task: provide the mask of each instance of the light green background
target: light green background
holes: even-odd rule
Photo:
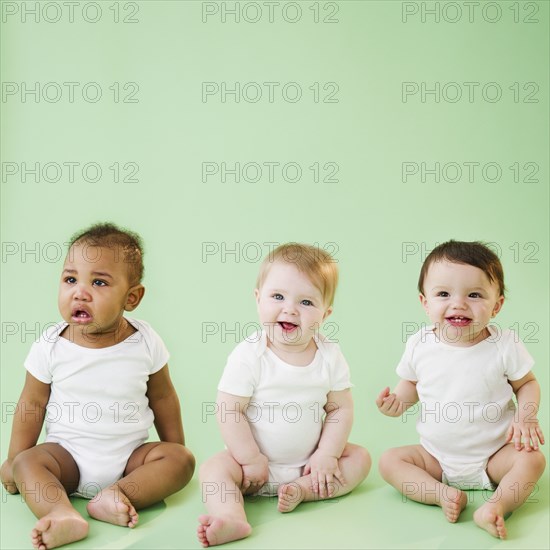
[[[1,184],[2,273],[1,456],[6,456],[12,422],[5,409],[17,399],[24,377],[23,361],[39,327],[59,319],[55,297],[62,260],[57,252],[72,233],[95,221],[110,220],[138,231],[146,241],[146,296],[135,317],[149,320],[171,349],[171,373],[182,402],[187,442],[200,463],[223,446],[213,417],[202,420],[203,407],[215,399],[216,386],[228,353],[245,334],[221,333],[257,320],[252,293],[257,272],[256,249],[266,253],[270,242],[304,241],[335,251],[342,275],[329,330],[338,339],[352,369],[356,414],[352,440],[369,448],[375,463],[385,448],[418,442],[413,422],[382,417],[373,402],[382,387],[396,383],[394,368],[404,348],[404,329],[426,321],[417,298],[416,281],[424,253],[448,238],[488,241],[501,253],[509,294],[497,324],[516,328],[536,361],[535,372],[542,388],[541,424],[549,435],[548,278],[548,127],[549,3],[496,1],[485,15],[494,19],[499,6],[501,18],[490,24],[478,5],[470,23],[466,5],[458,3],[463,15],[455,24],[456,9],[441,1],[439,24],[431,14],[422,23],[421,8],[435,9],[435,2],[345,1],[318,3],[321,20],[338,7],[337,23],[314,23],[314,1],[298,2],[303,14],[295,24],[284,21],[280,3],[270,24],[266,6],[259,23],[221,21],[221,12],[202,21],[203,3],[195,1],[143,1],[118,4],[121,20],[137,8],[136,23],[114,23],[114,1],[99,2],[103,14],[95,24],[84,21],[81,2],[70,23],[66,9],[57,23],[22,18],[23,2],[2,2],[1,78],[20,89],[1,102],[3,163],[99,163],[104,174],[96,184],[85,182],[78,167],[72,184],[66,170],[58,183],[6,175]],[[375,466],[365,484],[351,495],[336,502],[305,505],[289,516],[277,515],[275,501],[267,499],[247,507],[255,534],[234,548],[549,548],[547,472],[533,501],[509,518],[510,541],[498,542],[472,524],[473,503],[456,526],[447,524],[439,510],[407,502],[381,480]],[[186,490],[142,515],[142,525],[132,531],[92,522],[91,536],[73,548],[196,548],[196,517],[204,510],[196,477]],[[297,183],[264,177],[257,183],[212,177],[201,181],[203,163],[297,162],[304,172]],[[26,548],[34,518],[21,501],[2,492],[0,548]],[[201,101],[202,82],[242,83],[279,82],[273,101],[221,101],[220,94]],[[402,182],[402,163],[459,163],[465,172],[457,183],[413,176]],[[74,103],[68,101],[68,87],[58,102],[21,98],[21,83],[78,82]],[[402,98],[402,82],[460,84],[465,97],[452,104],[453,84],[437,103],[434,96]],[[338,163],[337,182],[312,182],[311,164]],[[113,182],[112,164],[138,164],[137,182]],[[318,82],[324,98],[323,84],[335,81],[339,89],[334,103],[315,102],[310,86]],[[137,103],[114,102],[111,86],[118,81],[122,98],[134,88],[122,88],[126,82],[138,83]],[[287,82],[298,82],[304,93],[299,103],[283,101],[280,90]],[[99,82],[104,96],[96,103],[87,103],[80,93],[87,82]],[[500,182],[485,182],[480,167],[493,161],[503,169]],[[492,81],[502,88],[502,98],[494,103],[482,99],[483,86]],[[480,162],[474,181],[468,181],[464,162]],[[202,254],[215,247],[241,250],[238,255]],[[536,103],[523,103],[533,83],[537,83]],[[537,182],[526,182],[529,166],[538,166]],[[479,82],[471,103],[464,82]],[[518,162],[521,169],[517,183],[509,167]],[[221,331],[205,338],[205,324]],[[419,10],[403,22],[402,9]],[[513,83],[519,86],[519,102],[514,101]],[[55,5],[45,17],[56,18]],[[243,15],[254,18],[254,6]],[[482,494],[471,495],[478,505]]]

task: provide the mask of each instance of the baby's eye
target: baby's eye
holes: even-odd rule
[[[436,296],[441,297],[449,297],[449,293],[445,291],[441,291],[437,293]]]
[[[280,300],[279,301],[284,299],[283,295],[278,293],[274,293],[272,297],[276,300]]]
[[[105,281],[98,279],[94,279],[93,284],[95,286],[104,287],[102,286],[107,286],[107,284]]]
[[[469,297],[472,298],[480,298],[482,297],[480,293],[476,292],[473,292],[469,294]]]
[[[69,284],[73,284],[76,283],[76,278],[71,276],[70,277],[66,277],[63,281]]]
[[[301,301],[301,304],[307,306],[313,306],[313,302],[311,300],[305,299]]]

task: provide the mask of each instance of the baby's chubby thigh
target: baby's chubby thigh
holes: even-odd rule
[[[46,493],[50,484],[49,477],[44,477],[41,471],[45,471],[59,480],[68,494],[75,490],[78,485],[80,476],[78,464],[72,452],[64,446],[54,442],[45,442],[19,453],[13,461],[13,472],[15,480],[19,485],[19,490],[24,493],[30,490],[36,491],[36,498],[43,496],[47,499]],[[46,481],[43,487],[39,486],[42,480]]]

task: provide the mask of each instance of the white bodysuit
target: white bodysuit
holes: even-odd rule
[[[340,391],[351,387],[349,368],[337,343],[329,341],[322,336],[314,338],[318,348],[313,362],[306,366],[293,366],[281,360],[267,346],[267,333],[263,331],[252,335],[238,345],[229,357],[217,390],[233,395],[252,398],[245,412],[252,434],[262,453],[267,456],[269,463],[269,482],[259,494],[276,494],[276,484],[292,482],[301,476],[305,465],[317,447],[320,438],[324,416],[324,407],[327,403],[327,394],[332,391]]]
[[[68,326],[65,322],[46,329],[39,341],[34,343],[24,364],[29,373],[42,382],[51,385],[51,392],[46,411],[46,442],[58,443],[72,455],[80,470],[80,480],[76,494],[90,499],[101,490],[121,478],[131,453],[148,439],[148,430],[153,425],[154,415],[148,404],[146,393],[149,376],[166,366],[169,355],[161,339],[147,322],[127,319],[138,330],[122,342],[113,346],[97,349],[82,347],[59,335]]]
[[[489,458],[505,444],[506,434],[514,415],[513,389],[508,381],[519,380],[530,371],[534,361],[516,334],[510,330],[498,330],[492,326],[487,327],[490,333],[488,338],[471,347],[452,346],[440,340],[431,326],[421,330],[407,340],[405,352],[396,370],[401,378],[415,382],[419,398],[420,414],[416,424],[422,446],[438,460],[443,470],[443,482],[465,489],[489,489],[493,486],[485,470]]]

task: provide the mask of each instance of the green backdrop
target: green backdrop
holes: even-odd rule
[[[352,369],[356,415],[352,440],[369,448],[375,462],[387,447],[418,442],[413,423],[379,415],[373,401],[382,387],[396,383],[395,369],[407,336],[427,320],[417,299],[416,282],[423,257],[437,244],[450,238],[488,241],[502,259],[509,295],[496,323],[516,329],[536,361],[535,372],[542,388],[541,423],[550,438],[548,346],[548,210],[549,5],[546,1],[412,2],[359,0],[279,2],[121,1],[91,2],[1,2],[1,166],[2,260],[1,451],[6,456],[11,426],[10,406],[16,401],[24,378],[23,359],[45,325],[58,320],[57,288],[65,243],[72,233],[95,221],[109,220],[139,232],[146,242],[146,296],[136,313],[160,332],[171,353],[171,373],[182,402],[187,443],[200,462],[223,446],[213,417],[203,414],[215,398],[216,386],[228,354],[257,321],[253,290],[260,259],[277,243],[296,241],[315,243],[333,253],[341,269],[341,282],[325,332],[338,339]],[[533,501],[510,519],[511,540],[500,543],[474,527],[468,510],[458,525],[447,525],[439,510],[406,502],[380,479],[375,466],[365,484],[350,496],[333,503],[312,503],[283,518],[269,499],[248,506],[255,535],[232,546],[246,548],[502,548],[549,548],[547,472]],[[204,511],[196,477],[185,491],[143,515],[143,525],[132,532],[93,521],[91,536],[74,548],[198,548],[194,533],[197,515]],[[25,549],[34,519],[19,498],[2,495],[0,547]]]

